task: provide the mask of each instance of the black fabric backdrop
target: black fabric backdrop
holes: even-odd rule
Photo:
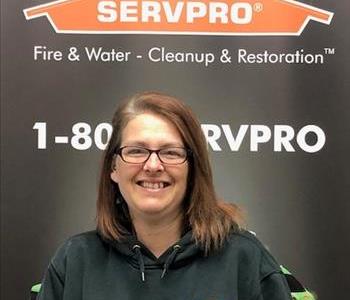
[[[108,123],[119,100],[138,91],[157,90],[175,95],[185,100],[198,115],[203,124],[212,124],[222,135],[216,140],[222,151],[216,151],[209,145],[217,191],[223,198],[237,203],[247,210],[249,229],[254,230],[279,261],[288,267],[304,284],[317,293],[319,299],[347,299],[349,294],[348,276],[350,244],[348,231],[350,223],[349,190],[349,19],[350,5],[348,1],[300,1],[335,13],[330,26],[311,21],[300,36],[187,36],[179,35],[57,34],[45,17],[26,21],[23,9],[47,2],[41,0],[1,1],[1,298],[18,300],[27,298],[31,284],[40,281],[47,265],[56,248],[70,235],[94,228],[96,191],[101,152],[95,144],[102,135],[102,143],[106,141],[106,128],[93,134],[100,123]],[[78,62],[33,60],[34,47],[39,45],[65,52],[71,47],[101,47],[117,49],[143,55],[144,59],[131,59],[127,62],[114,63],[88,62],[85,58]],[[274,125],[288,125],[297,134],[304,126],[315,125],[324,132],[326,139],[324,146],[315,153],[304,152],[295,138],[291,142],[295,152],[274,151]],[[335,54],[324,55],[324,64],[238,64],[236,57],[238,49],[245,49],[250,52],[292,53],[303,48],[306,53],[324,53],[324,48],[334,49]],[[211,52],[217,57],[227,48],[233,56],[231,64],[214,63],[210,64],[153,62],[147,59],[147,51],[154,47],[164,47],[170,51],[196,52]],[[92,146],[85,150],[77,150],[71,143],[73,137],[72,128],[81,121],[91,127]],[[258,151],[252,151],[250,143],[252,125],[265,125],[273,134],[268,142],[259,144]],[[232,151],[222,129],[224,123],[235,137],[241,125],[250,125],[238,151]],[[46,125],[46,149],[38,149],[38,136]],[[311,145],[317,142],[318,136],[311,133],[304,140]],[[55,136],[68,136],[68,144],[55,143]]]

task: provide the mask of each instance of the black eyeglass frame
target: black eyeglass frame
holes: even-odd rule
[[[120,156],[123,161],[129,164],[143,164],[148,161],[148,160],[152,154],[152,153],[156,153],[157,156],[159,160],[162,164],[169,165],[180,165],[186,162],[191,155],[192,155],[192,151],[188,148],[182,147],[168,147],[155,150],[150,149],[145,147],[137,146],[125,146],[118,148],[115,152],[116,154]],[[167,149],[172,149],[174,148],[181,149],[185,150],[186,156],[182,162],[180,163],[168,163],[163,161],[159,155],[159,151],[160,152]],[[149,153],[146,159],[142,162],[137,163],[135,162],[130,162],[126,160],[125,159],[122,154],[122,150],[125,148],[129,148],[128,147],[138,148],[143,149],[148,151]]]

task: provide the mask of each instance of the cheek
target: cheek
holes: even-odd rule
[[[133,182],[134,178],[140,171],[140,166],[136,165],[126,165],[118,160],[117,159],[115,170],[111,173],[111,177],[113,181],[119,184],[119,186],[131,183]]]
[[[182,187],[185,189],[186,189],[188,182],[189,171],[187,166],[180,172],[182,173],[179,173],[177,177],[179,182],[180,182]]]

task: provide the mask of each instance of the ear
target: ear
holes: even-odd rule
[[[110,176],[112,181],[115,181],[113,182],[118,183],[119,179],[118,175],[116,170],[115,170],[111,172]]]
[[[119,179],[117,168],[116,166],[117,162],[117,157],[115,154],[112,161],[111,170],[111,175],[110,173],[111,180],[115,182],[116,183],[118,183]]]

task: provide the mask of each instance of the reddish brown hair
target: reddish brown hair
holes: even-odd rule
[[[163,117],[173,123],[178,130],[186,147],[190,149],[192,154],[189,159],[190,169],[187,190],[183,205],[184,209],[184,226],[189,226],[192,230],[194,239],[203,247],[206,253],[219,248],[232,230],[239,230],[242,222],[242,213],[236,205],[223,202],[217,198],[214,188],[206,141],[199,122],[189,107],[176,98],[164,94],[153,92],[145,92],[133,96],[119,106],[112,119],[113,132],[107,148],[104,153],[99,188],[97,207],[97,229],[104,238],[114,240],[120,240],[127,234],[131,227],[131,221],[126,204],[122,205],[116,204],[116,198],[121,197],[118,185],[111,180],[110,175],[115,156],[115,151],[120,147],[122,132],[129,121],[136,116],[143,113],[153,113]]]

